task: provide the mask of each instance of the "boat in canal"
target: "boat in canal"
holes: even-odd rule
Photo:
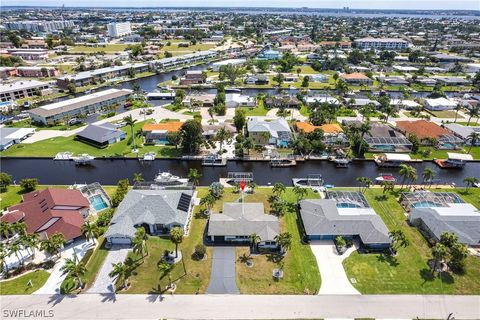
[[[223,157],[219,157],[216,155],[210,155],[206,157],[205,157],[202,162],[202,166],[217,167],[222,166],[222,167],[227,165],[227,158]]]
[[[375,178],[375,181],[379,183],[386,182],[390,182],[394,183],[396,182],[396,178],[390,173],[380,173],[380,175],[379,176]]]
[[[334,161],[336,167],[339,168],[348,168],[350,164],[351,161],[349,159],[345,158],[335,158]]]
[[[438,165],[440,168],[445,169],[460,169],[464,167],[468,161],[472,161],[473,159],[472,155],[468,154],[452,153],[447,153],[448,157],[448,158],[443,160],[441,159],[434,159],[434,163]]]
[[[375,155],[374,160],[376,164],[380,167],[398,167],[402,164],[407,162],[411,162],[413,161],[409,155],[407,154],[388,153],[384,153],[384,154]]]
[[[179,177],[180,176],[173,175],[169,172],[159,172],[156,177],[155,176],[154,182],[159,185],[176,185],[174,186],[187,185],[188,183],[188,179]]]
[[[142,161],[154,161],[156,157],[156,152],[149,152],[145,154],[144,155],[143,157],[138,160]]]
[[[92,165],[93,163],[94,157],[87,154],[82,154],[79,156],[71,158],[74,160],[74,161],[76,165]]]
[[[162,90],[160,91],[148,92],[146,96],[147,100],[173,100],[175,97],[175,91],[173,90]]]
[[[323,185],[324,184],[324,180],[321,174],[311,174],[304,178],[294,178],[293,177],[292,182],[294,186],[305,187],[319,187]]]
[[[272,159],[270,162],[270,166],[273,167],[291,167],[296,166],[297,163],[296,160],[292,159]]]
[[[53,160],[68,161],[73,160],[73,153],[71,152],[61,152],[56,154]]]

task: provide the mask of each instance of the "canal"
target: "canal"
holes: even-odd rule
[[[23,178],[38,177],[40,184],[52,184],[69,185],[75,183],[86,183],[97,182],[108,185],[116,184],[119,179],[128,178],[132,181],[134,173],[142,173],[145,180],[152,181],[159,171],[168,171],[181,177],[186,177],[190,168],[197,168],[202,174],[200,185],[208,185],[222,177],[226,177],[228,172],[253,172],[255,182],[259,185],[268,185],[279,181],[287,185],[292,185],[292,178],[301,178],[313,174],[321,174],[327,184],[331,184],[340,187],[357,186],[356,178],[360,176],[367,176],[373,180],[381,173],[391,173],[399,179],[398,169],[382,169],[377,167],[373,161],[354,161],[349,168],[336,168],[332,162],[316,160],[312,160],[298,163],[296,167],[282,168],[271,168],[268,162],[258,162],[228,161],[227,167],[202,167],[200,161],[186,161],[171,159],[158,159],[145,165],[136,159],[95,159],[92,166],[77,166],[71,161],[54,161],[50,159],[31,159],[1,158],[1,171],[11,174],[17,183]],[[436,177],[435,184],[449,184],[454,183],[463,187],[463,178],[473,176],[480,178],[480,162],[474,162],[468,163],[463,170],[441,170],[432,162],[412,163],[417,170],[420,183],[422,171],[429,166],[436,171]]]

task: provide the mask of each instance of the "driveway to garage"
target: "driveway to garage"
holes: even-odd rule
[[[312,241],[310,244],[312,251],[316,258],[318,266],[320,271],[322,283],[318,295],[347,294],[360,294],[351,284],[344,270],[342,263],[349,255],[357,249],[354,245],[346,251],[343,255],[338,255],[333,241]]]
[[[39,289],[32,294],[60,294],[60,287],[67,274],[61,274],[63,273],[60,269],[64,266],[67,258],[72,260],[72,257],[76,256],[78,260],[81,260],[87,251],[94,245],[84,240],[76,241],[69,245],[65,247],[61,253],[61,257],[54,267],[46,283]]]
[[[236,281],[235,263],[236,259],[236,251],[235,247],[214,247],[213,249],[212,266],[210,282],[206,292],[208,294],[239,294],[240,292],[237,286]]]
[[[94,283],[88,291],[90,293],[115,293],[115,288],[114,284],[115,278],[112,279],[109,275],[113,268],[112,265],[120,262],[124,262],[130,249],[130,246],[121,246],[117,245],[119,246],[114,246],[110,249],[100,270],[98,273]]]

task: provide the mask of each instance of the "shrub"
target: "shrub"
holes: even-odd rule
[[[35,190],[38,185],[38,179],[34,178],[25,178],[20,181],[20,185],[23,191],[26,192],[30,192]]]
[[[7,191],[9,186],[13,181],[13,180],[12,176],[6,173],[2,172],[0,172],[0,192],[5,192]]]
[[[206,253],[206,249],[205,245],[201,244],[199,244],[195,246],[195,255],[200,259],[204,257]]]

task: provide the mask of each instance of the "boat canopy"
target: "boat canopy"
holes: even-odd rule
[[[388,153],[385,153],[384,156],[386,161],[410,161],[412,160],[410,156],[407,154]]]
[[[472,155],[468,154],[454,153],[447,153],[448,157],[448,159],[453,160],[468,161],[472,161],[473,159]]]

